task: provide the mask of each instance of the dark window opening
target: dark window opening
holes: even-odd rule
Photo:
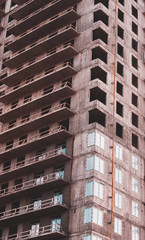
[[[123,23],[124,21],[124,14],[119,8],[118,10],[118,17]]]
[[[14,7],[16,4],[13,0],[11,3],[11,7]]]
[[[10,31],[7,31],[6,33],[6,37],[10,36],[11,35]]]
[[[103,42],[107,44],[108,40],[108,35],[105,31],[100,28],[96,28],[98,29],[93,30],[93,41],[98,40],[96,39],[101,39]]]
[[[23,185],[22,183],[23,179],[21,178],[17,179],[16,179],[14,184],[16,189],[21,189]]]
[[[50,104],[49,106],[43,107],[41,110],[41,115],[44,115],[50,112],[51,106]]]
[[[1,185],[1,194],[8,192],[8,183],[5,183]]]
[[[4,149],[8,150],[12,148],[13,148],[13,143],[14,141],[12,139],[10,142],[9,140],[6,144],[6,148]]]
[[[26,143],[27,143],[27,135],[23,135],[25,136],[21,136],[19,139],[19,145]]]
[[[123,46],[118,43],[117,46],[117,52],[123,59],[123,50],[124,50]]]
[[[19,82],[15,84],[13,88],[13,90],[15,90],[19,88],[21,82]]]
[[[39,130],[40,136],[43,136],[49,133],[49,126],[48,126],[46,127],[45,127]]]
[[[94,5],[99,4],[97,3],[102,3],[107,9],[109,6],[109,0],[94,0]]]
[[[29,60],[28,65],[30,65],[35,62],[36,58],[32,58],[34,59]]]
[[[138,77],[133,74],[132,75],[132,85],[136,87],[137,89],[138,87]]]
[[[69,107],[71,102],[71,98],[67,98],[67,99],[62,100],[61,99],[60,104],[64,104],[62,103],[66,104],[67,107]]]
[[[0,80],[5,79],[3,78],[7,77],[7,73],[4,74],[0,76]]]
[[[11,214],[18,214],[19,212],[20,203],[18,200],[17,202],[13,202],[11,206]]]
[[[106,123],[106,115],[104,113],[97,109],[92,109],[94,110],[90,110],[89,113],[89,124],[96,122],[101,125],[105,127]]]
[[[0,217],[3,217],[4,215],[5,209],[5,205],[1,206],[0,207]]]
[[[42,160],[46,158],[46,148],[43,148],[39,149],[36,153],[36,157],[37,155],[36,159],[38,160]]]
[[[18,101],[16,101],[11,104],[11,109],[13,109],[17,107],[18,105]]]
[[[138,149],[138,136],[132,133],[132,146],[133,146]]]
[[[138,69],[138,62],[137,57],[136,59],[133,55],[132,57],[132,66],[136,69]]]
[[[138,11],[133,5],[132,7],[132,15],[136,18],[138,19]]]
[[[116,113],[121,116],[123,117],[123,105],[121,104],[117,101],[116,104]]]
[[[63,87],[67,84],[69,86],[73,85],[72,84],[72,78],[67,78],[69,79],[66,79],[62,81],[62,85],[61,86]]]
[[[97,87],[90,89],[90,101],[98,100],[104,104],[106,105],[106,93],[98,87]]]
[[[123,138],[123,126],[118,123],[116,123],[116,136],[121,137],[119,138]]]
[[[53,86],[48,86],[50,87],[44,88],[43,93],[43,95],[47,94],[53,91]]]
[[[108,19],[109,19],[108,15],[107,15],[101,10],[97,10],[99,11],[94,12],[94,22],[101,21],[106,25],[108,26]]]
[[[106,84],[107,80],[107,74],[103,69],[98,66],[91,69],[91,80],[97,79],[98,78],[99,79]]]
[[[30,119],[30,114],[27,114],[23,116],[21,122],[21,123],[25,123],[29,121]]]
[[[25,162],[25,155],[18,157],[17,160],[17,166],[23,166]]]
[[[119,25],[117,31],[118,32],[118,36],[122,39],[124,39],[124,31]]]
[[[3,164],[3,171],[8,171],[10,169],[11,165],[11,161],[10,160],[6,162]]]
[[[9,234],[8,239],[12,239],[17,237],[17,225],[13,226],[12,225],[9,229]],[[12,236],[11,237],[11,235],[12,235]]]
[[[136,51],[138,51],[138,42],[134,39],[132,39],[132,48]]]
[[[95,47],[97,48],[92,49],[92,60],[99,58],[100,59],[107,64],[107,52],[101,48],[99,47]]]
[[[32,95],[29,95],[25,97],[23,103],[27,103],[27,102],[31,101],[32,97]]]
[[[117,90],[117,93],[121,95],[122,97],[123,95],[123,85],[119,82],[117,80],[117,88],[116,86]]]
[[[117,73],[121,76],[123,76],[123,72],[124,68],[122,64],[119,62],[117,62]]]
[[[6,47],[4,47],[4,53],[8,52],[10,50]]]
[[[14,20],[15,19],[11,16],[9,16],[8,22],[10,22]]]
[[[66,120],[59,122],[59,125],[63,126],[68,132],[69,130],[69,119],[66,119]]]
[[[137,23],[136,25],[133,21],[132,23],[132,30],[137,36],[138,34],[138,28]]]
[[[132,104],[137,107],[138,107],[138,96],[136,96],[133,92],[132,95]]]
[[[124,0],[118,0],[118,2],[124,6]]]
[[[16,122],[16,120],[12,120],[14,121],[9,122],[9,126],[8,127],[9,129],[14,127]]]
[[[62,148],[62,153],[65,154],[66,154],[66,142],[61,143],[63,142],[60,143],[56,145],[57,150],[58,148]]]
[[[132,111],[132,124],[136,127],[138,127],[138,116],[134,113]]]

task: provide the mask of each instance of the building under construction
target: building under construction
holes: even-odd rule
[[[0,240],[24,240],[28,239],[61,240],[145,240],[145,170],[144,157],[145,153],[144,136],[145,106],[144,108],[145,92],[145,0],[0,0]]]

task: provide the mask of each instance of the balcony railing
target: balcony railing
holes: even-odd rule
[[[57,238],[60,237],[60,238],[62,237],[66,237],[66,235],[62,229],[62,226],[56,223],[54,224],[41,227],[38,229],[36,230],[38,231],[29,230],[15,234],[6,236],[7,237],[2,237],[1,240],[9,240],[9,239],[13,240],[17,240],[32,239],[36,238],[40,239],[40,237],[44,237],[43,236],[47,238],[49,234],[50,236],[50,238],[57,237]]]
[[[66,64],[60,64],[54,67],[51,67],[51,68],[44,71],[40,74],[33,77],[31,77],[28,79],[20,83],[19,83],[12,87],[10,87],[4,91],[0,92],[0,97],[2,97],[9,94],[10,93],[16,92],[17,91],[21,88],[25,87],[26,85],[26,87],[32,83],[37,82],[37,80],[41,79],[41,83],[42,82],[42,78],[46,77],[58,71],[67,66],[73,67],[72,63],[68,62],[64,63]]]
[[[43,162],[47,160],[52,159],[65,153],[64,152],[64,151],[62,147],[46,152],[43,153],[33,157],[25,159],[25,161],[21,161],[14,164],[9,168],[7,167],[3,168],[1,172],[0,171],[0,175],[4,175],[11,172],[13,173],[14,170],[18,170],[21,169],[32,166],[36,163],[40,164],[40,162]],[[67,157],[69,158],[68,155]]]
[[[0,212],[0,221],[7,219],[12,218],[16,216],[20,216],[26,214],[32,213],[40,210],[46,209],[60,205],[64,206],[65,207],[67,206],[62,203],[62,196],[56,196],[56,197],[42,201],[38,202],[36,206],[35,207],[34,203],[28,205],[22,206],[18,208],[12,209],[4,212]]]
[[[28,138],[28,139],[26,138],[20,141],[20,140],[16,142],[14,142],[14,144],[7,145],[2,147],[1,149],[0,147],[0,155],[5,154],[9,152],[9,153],[13,150],[15,150],[23,147],[29,145],[30,148],[30,144],[31,144],[39,140],[45,139],[46,137],[51,139],[51,137],[55,135],[64,131],[68,134],[66,135],[70,135],[68,131],[67,132],[66,128],[60,125],[56,127],[49,130],[45,131],[42,133],[37,134],[32,137]]]
[[[0,190],[0,198],[4,196],[7,196],[18,192],[22,192],[22,191],[34,188],[47,183],[60,179],[63,179],[63,172],[59,171],[61,172],[54,173],[40,177],[40,178],[33,179],[19,184],[17,185]]]
[[[27,124],[33,121],[44,118],[47,116],[48,123],[53,122],[51,121],[55,122],[56,120],[54,119],[50,121],[49,121],[48,117],[49,115],[53,115],[54,117],[54,114],[56,111],[58,115],[60,113],[57,111],[61,110],[66,109],[64,108],[70,109],[70,105],[66,103],[62,103],[62,104],[57,105],[53,107],[48,108],[43,110],[40,109],[36,114],[32,114],[29,116],[13,123],[11,125],[9,124],[5,125],[7,126],[2,127],[1,132],[1,134],[6,132],[9,131],[13,130],[13,129]],[[9,109],[13,111],[19,107],[23,106],[25,105],[21,105],[19,106],[18,106],[14,109]],[[11,112],[12,111],[8,112],[11,116]],[[57,120],[61,117],[59,116],[56,117],[58,118]],[[71,109],[70,111],[72,112]],[[33,102],[35,102],[34,100]],[[28,104],[27,102],[26,104]],[[19,111],[21,111],[20,109]],[[28,111],[28,108],[27,109]],[[70,115],[71,117],[71,114]]]

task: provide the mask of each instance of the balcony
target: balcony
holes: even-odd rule
[[[31,215],[31,219],[49,214],[56,213],[54,212],[59,213],[64,210],[68,209],[66,205],[62,203],[62,199],[60,196],[53,198],[42,201],[36,206],[34,204],[31,204],[19,207],[20,208],[11,209],[7,211],[3,212],[0,212],[0,220],[1,226],[5,224],[11,224],[14,220],[15,222],[15,223],[19,221],[26,221]]]
[[[31,112],[36,110],[42,107],[43,107],[48,103],[50,104],[61,99],[61,101],[64,97],[66,98],[75,94],[75,92],[69,82],[65,82],[62,86],[59,86],[58,89],[56,85],[54,90],[54,88],[52,87],[47,90],[42,90],[39,96],[36,98],[32,100],[31,98],[26,100],[28,101],[25,103],[18,104],[15,108],[11,108],[11,104],[3,113],[3,114],[0,115],[0,121],[5,123],[10,120],[16,118],[20,116],[20,112],[24,114],[23,115],[27,114]],[[12,128],[8,126],[1,128],[1,133],[11,129]],[[37,114],[32,116],[33,119],[40,116],[38,112],[38,116]],[[59,107],[59,106],[50,110],[50,112],[54,111],[56,108],[56,111]],[[64,107],[64,105],[61,106]],[[36,103],[37,100],[37,105]],[[65,106],[68,107],[70,106]]]
[[[32,195],[45,190],[61,187],[69,183],[63,177],[63,173],[61,172],[56,172],[58,173],[54,173],[47,175],[43,176],[43,177],[30,180],[17,185],[11,186],[11,187],[0,190],[0,199],[2,199],[2,201],[9,202],[10,200],[12,201],[19,197],[21,198],[25,196],[30,194]]]
[[[8,148],[5,146],[1,147],[0,150],[0,156],[1,160],[5,159],[6,158],[11,158],[15,157],[19,154],[24,154],[24,153],[32,151],[43,146],[43,147],[49,144],[55,143],[63,140],[63,141],[69,137],[71,137],[71,135],[66,129],[66,128],[60,125],[56,127],[46,131],[41,134],[41,133],[34,135],[34,136],[27,139],[26,139],[20,143],[20,141],[14,142],[14,146],[12,145],[8,146],[10,147]]]
[[[3,181],[7,178],[9,180],[15,176],[16,177],[20,176],[26,172],[28,173],[33,171],[33,172],[38,169],[38,167],[42,168],[47,166],[51,166],[57,164],[61,164],[65,162],[70,160],[70,157],[64,153],[62,147],[55,149],[33,157],[25,159],[25,161],[22,161],[18,163],[13,164],[8,170],[8,168],[4,168],[0,173],[0,180]]]
[[[70,25],[66,27],[43,38],[30,45],[23,49],[11,55],[11,56],[7,61],[7,65],[15,67],[22,64],[27,61],[33,58],[35,58],[45,53],[58,46],[75,38],[79,35],[73,25]],[[16,46],[16,44],[12,42],[12,46]]]
[[[39,110],[37,114],[30,115],[30,117],[28,117],[19,121],[18,121],[14,124],[11,125],[13,126],[7,125],[3,128],[2,129],[0,136],[0,142],[4,142],[9,140],[13,134],[16,137],[20,135],[20,132],[25,134],[35,130],[51,123],[52,123],[64,120],[74,115],[74,112],[72,111],[67,103],[63,103],[61,104],[60,104],[51,108],[41,111],[41,109]],[[21,111],[21,109],[19,109],[18,112],[18,114],[20,114],[19,111]],[[27,111],[28,109],[29,108],[24,109]],[[36,101],[35,104],[36,106]]]
[[[33,73],[38,74],[46,69],[47,69],[55,65],[60,64],[60,62],[64,62],[78,54],[77,50],[70,44],[68,44],[63,47],[64,48],[59,49],[56,51],[55,49],[35,59],[33,59],[27,63],[23,65],[18,67],[18,68],[13,70],[9,76],[7,77],[7,81],[11,81],[14,77],[16,82],[17,81],[20,79],[26,79],[32,76]],[[12,65],[8,67],[14,67]],[[5,63],[6,65],[8,64],[6,63]]]
[[[34,232],[31,230],[26,231],[4,237],[1,238],[1,240],[10,240],[8,239],[14,240],[18,239],[19,240],[31,239],[31,240],[35,239],[39,240],[43,239],[48,240],[54,239],[66,238],[67,235],[66,234],[62,229],[62,228],[63,227],[56,223],[56,224],[45,226],[39,228],[39,230],[40,231]]]
[[[9,103],[15,98],[20,98],[27,88],[28,93],[29,92],[30,92],[38,90],[40,87],[40,83],[42,88],[46,86],[47,85],[48,87],[48,83],[53,84],[59,80],[60,81],[68,78],[76,74],[76,72],[71,63],[67,62],[68,63],[58,65],[49,69],[46,70],[40,74],[36,76],[32,77],[28,79],[23,82],[19,83],[14,86],[13,86],[15,83],[15,79],[12,80],[14,81],[9,82],[9,80],[7,82],[7,77],[1,80],[2,84],[6,84],[8,85],[9,83],[14,87],[11,87],[7,89],[4,91],[0,92],[0,101],[8,104]]]
[[[70,1],[66,0],[56,0],[38,9],[29,15],[27,17],[24,11],[25,17],[23,18],[18,21],[10,28],[9,27],[10,32],[12,28],[12,33],[16,36],[17,36],[39,24],[42,22],[47,20],[49,15],[49,18],[71,7],[75,4],[81,0],[74,0]],[[15,18],[15,14],[10,15],[14,18]],[[16,13],[18,16],[18,11]],[[21,11],[22,13],[22,10]]]
[[[14,39],[10,44],[6,44],[8,49],[12,48],[12,44],[13,46],[13,52],[15,52],[20,50],[31,44],[32,44],[42,38],[47,36],[48,34],[56,32],[57,30],[62,28],[68,25],[77,20],[80,16],[79,16],[74,8],[71,8],[67,10],[45,21],[31,29],[30,29],[19,36],[14,38]],[[10,32],[13,33],[13,29],[10,30]]]

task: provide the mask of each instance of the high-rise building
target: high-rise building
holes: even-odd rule
[[[85,240],[145,240],[145,193],[144,132],[145,110],[144,104],[145,94],[145,47],[144,43],[145,1],[140,0],[0,0],[0,161],[0,240],[48,239]]]

